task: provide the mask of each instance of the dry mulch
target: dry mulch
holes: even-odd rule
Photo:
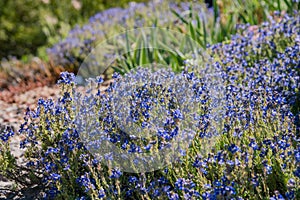
[[[27,107],[34,109],[38,101],[38,99],[43,98],[45,99],[50,98],[58,98],[60,90],[56,84],[52,86],[47,86],[37,87],[24,92],[4,91],[0,92],[0,109],[1,107],[0,114],[0,125],[5,126],[5,125],[12,126],[16,129],[21,124]]]

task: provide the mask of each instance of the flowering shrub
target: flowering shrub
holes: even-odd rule
[[[299,163],[296,158],[299,150],[299,122],[297,122],[299,114],[299,108],[295,108],[299,99],[299,17],[292,18],[286,15],[279,23],[273,21],[264,24],[255,32],[247,30],[241,35],[234,36],[230,42],[214,45],[208,49],[216,60],[216,65],[221,65],[224,71],[224,78],[227,83],[227,111],[228,121],[225,126],[223,137],[220,141],[220,145],[211,156],[204,158],[197,158],[194,164],[211,180],[202,198],[214,199],[218,196],[235,197],[239,195],[244,198],[264,198],[269,195],[278,198],[295,199],[299,198],[299,190],[296,186],[299,182],[298,169]]]
[[[42,173],[42,183],[45,187],[45,197],[50,198],[83,199],[119,198],[134,199],[239,199],[300,199],[299,106],[299,62],[300,26],[299,15],[294,17],[286,16],[279,22],[264,23],[256,32],[246,31],[232,37],[231,41],[213,45],[206,50],[211,56],[206,63],[201,63],[196,67],[187,65],[187,69],[195,68],[195,71],[184,71],[179,77],[191,81],[194,95],[199,95],[199,106],[196,133],[191,144],[187,150],[178,152],[182,157],[171,165],[153,172],[137,173],[123,171],[118,167],[103,164],[101,158],[89,151],[91,147],[81,138],[82,128],[81,124],[87,121],[94,123],[91,127],[98,127],[105,132],[109,142],[130,153],[155,150],[150,141],[137,141],[119,127],[124,116],[124,112],[112,112],[111,107],[116,103],[110,94],[121,88],[132,87],[123,83],[124,77],[141,78],[146,75],[154,77],[161,73],[140,68],[139,74],[132,72],[122,77],[114,75],[115,82],[103,93],[100,89],[103,81],[100,77],[91,81],[91,90],[82,96],[76,94],[73,74],[63,73],[59,82],[62,88],[61,98],[56,102],[52,100],[40,100],[36,111],[28,111],[25,123],[21,126],[20,133],[25,135],[26,139],[20,145],[26,149],[26,154],[29,161],[27,166]],[[170,119],[153,139],[159,150],[176,136],[176,120],[181,120],[180,102],[173,101],[171,91],[165,90],[158,84],[153,86],[153,79],[145,79],[145,84],[135,88],[131,94],[132,106],[130,118],[138,125],[147,129],[148,110],[159,99],[164,98],[165,112],[169,114]],[[222,116],[221,125],[214,129],[209,129],[211,120],[209,90],[205,88],[205,69],[214,68],[218,73],[225,88],[225,116]],[[211,130],[219,135],[207,153],[202,153],[203,139]],[[91,137],[103,134],[103,132],[92,131],[83,136]],[[89,113],[96,117],[95,121],[85,120]],[[171,71],[162,71],[168,78],[173,76]],[[114,161],[114,157],[103,155],[105,160]],[[78,105],[85,102],[85,106],[78,111]]]
[[[146,69],[140,69],[137,74],[125,75],[143,81],[147,75],[150,81],[134,89],[131,94],[133,106],[130,118],[144,129],[151,131],[150,126],[154,127],[154,133],[152,137],[143,137],[138,141],[128,132],[119,126],[119,119],[126,111],[121,108],[112,111],[110,107],[114,106],[113,93],[121,87],[129,87],[120,76],[115,75],[115,82],[106,91],[103,95],[99,89],[95,95],[89,93],[83,97],[78,96],[74,89],[74,75],[67,73],[63,73],[59,82],[62,86],[63,91],[62,98],[56,103],[51,100],[40,100],[36,111],[28,111],[28,117],[20,132],[26,135],[26,139],[21,143],[22,147],[27,148],[27,155],[30,160],[27,164],[37,170],[42,170],[44,175],[43,182],[48,189],[47,197],[61,196],[67,198],[75,198],[83,196],[89,196],[93,198],[110,197],[123,197],[136,196],[136,198],[149,198],[154,195],[159,195],[161,188],[158,187],[165,184],[169,188],[167,179],[162,183],[155,183],[157,177],[152,175],[160,172],[146,173],[143,181],[138,177],[132,177],[134,170],[129,173],[122,173],[119,168],[101,164],[100,159],[88,151],[97,139],[107,135],[108,140],[129,153],[138,153],[164,149],[172,139],[178,135],[178,130],[185,130],[179,125],[182,118],[182,113],[188,106],[183,106],[184,99],[179,99],[172,95],[172,90],[178,94],[184,92],[185,88],[180,84],[176,87],[168,86],[164,88],[170,80],[174,79],[180,83],[185,80],[191,82],[194,87],[191,100],[197,98],[205,108],[206,101],[201,101],[204,97],[205,92],[203,88],[203,95],[196,91],[201,88],[201,81],[187,72],[175,79],[175,74],[164,70],[154,73]],[[159,120],[163,122],[159,128],[154,126],[158,124],[151,124],[150,118],[152,107],[160,101],[164,112],[168,113],[165,118]],[[96,89],[104,81],[99,77],[96,81]],[[105,155],[100,155],[114,162],[113,155]],[[90,130],[86,135],[80,136],[85,129]],[[80,112],[75,112],[81,102],[84,106],[79,106]],[[87,118],[91,114],[96,117],[91,120]],[[128,185],[128,179],[133,180],[132,185]],[[161,192],[163,196],[167,196],[167,188],[165,192]],[[92,108],[99,109],[95,112],[91,112]],[[84,144],[84,138],[88,138],[88,142]],[[91,126],[87,123],[99,123]],[[100,127],[101,132],[96,132]],[[103,148],[100,143],[99,149]]]

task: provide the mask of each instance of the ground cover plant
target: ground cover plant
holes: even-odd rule
[[[128,54],[132,63],[117,61],[119,71],[112,75],[113,82],[106,88],[102,87],[104,82],[103,75],[89,80],[89,91],[79,94],[76,87],[76,79],[73,73],[63,72],[58,83],[61,87],[61,96],[58,100],[40,99],[35,110],[27,110],[22,124],[17,133],[8,128],[0,131],[0,174],[15,179],[19,185],[40,185],[42,198],[49,199],[300,199],[300,105],[300,23],[299,12],[291,10],[299,5],[285,1],[285,7],[280,7],[279,3],[271,9],[287,10],[291,14],[284,14],[277,12],[267,20],[263,17],[247,19],[238,15],[242,19],[251,23],[238,25],[236,33],[229,38],[231,32],[226,29],[228,37],[214,38],[216,34],[209,32],[206,40],[202,33],[203,29],[196,24],[201,22],[201,16],[196,17],[184,18],[179,8],[174,7],[172,16],[177,18],[187,29],[199,46],[205,47],[205,56],[200,60],[194,59],[184,60],[175,64],[165,62],[170,67],[157,70],[141,66],[150,60],[140,62],[135,56],[146,52]],[[90,149],[99,148],[98,140],[103,139],[130,154],[151,153],[163,150],[178,136],[189,137],[191,133],[182,131],[181,125],[186,117],[192,123],[193,139],[188,149],[176,149],[177,161],[152,172],[122,171],[119,166],[107,164],[106,159],[111,163],[118,162],[115,157],[109,154],[104,154],[99,157]],[[70,34],[70,38],[59,44],[52,49],[58,61],[64,62],[75,61],[80,63],[88,51],[80,47],[92,48],[86,40],[91,30],[83,33],[80,27]],[[125,91],[126,95],[120,96],[132,103],[128,110],[135,126],[141,130],[155,133],[150,139],[145,137],[138,140],[131,136],[130,130],[124,131],[122,121],[126,121],[120,105],[115,108],[117,102],[114,91]],[[23,136],[20,146],[25,150],[26,165],[19,167],[9,149],[9,139],[16,134]],[[211,89],[217,89],[212,79],[217,81],[221,85],[223,97],[222,111],[218,125],[214,124],[213,101]],[[128,14],[128,10],[112,9],[95,16],[86,29],[93,27],[93,21],[101,20],[117,13],[116,22]],[[166,116],[159,125],[151,123],[152,112],[156,105],[160,106]],[[82,136],[82,132],[91,127],[97,127],[96,131],[86,131],[84,136],[89,138],[87,143]],[[134,4],[129,9],[150,9],[141,4]],[[212,138],[214,142],[208,149],[205,143],[207,138]],[[193,108],[192,119],[186,116],[186,109]],[[26,181],[17,178],[21,170]],[[208,77],[210,68],[214,70],[213,77]],[[262,23],[255,27],[251,25],[262,19]],[[197,9],[187,6],[186,12]],[[171,81],[185,87],[170,84]],[[81,35],[83,40],[75,39]],[[164,22],[157,19],[157,24]],[[102,34],[94,34],[102,38]],[[70,49],[68,44],[74,44]],[[92,121],[87,119],[92,116]]]

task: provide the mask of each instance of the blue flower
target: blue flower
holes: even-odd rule
[[[117,169],[113,169],[112,171],[112,175],[111,173],[110,178],[119,178],[122,174],[122,172],[121,171]]]
[[[3,142],[7,142],[14,134],[14,133],[13,129],[9,127],[5,127],[3,131],[2,129],[0,133],[0,138]]]
[[[178,109],[176,109],[173,113],[174,120],[175,119],[183,119],[183,116],[180,110]]]
[[[298,166],[294,172],[294,175],[298,177],[299,179],[300,177],[300,167]]]
[[[50,174],[50,179],[56,181],[60,180],[61,179],[61,175],[55,173],[51,173],[53,174]]]
[[[98,198],[104,198],[106,195],[104,189],[100,189],[98,192]]]
[[[61,72],[60,77],[61,75],[61,78],[58,82],[58,84],[63,84],[70,85],[72,83],[76,83],[74,82],[75,80],[75,75],[73,73],[65,72]]]
[[[57,148],[49,147],[48,146],[47,152],[46,150],[45,156],[49,156],[47,155],[54,153],[58,153],[58,149]]]
[[[234,144],[231,144],[228,148],[229,151],[233,154],[234,154],[240,150],[240,148]]]

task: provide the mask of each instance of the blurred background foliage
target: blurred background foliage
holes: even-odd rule
[[[45,48],[49,47],[65,37],[68,33],[76,24],[81,25],[87,21],[93,15],[102,10],[112,7],[123,7],[127,5],[130,0],[121,0],[117,1],[103,0],[0,0],[0,59],[14,56],[20,59],[26,60],[29,55],[37,55],[43,58],[46,58]],[[146,0],[135,0],[135,2],[141,2]]]
[[[127,7],[129,2],[133,0],[119,0],[115,1],[109,0],[0,0],[0,61],[4,58],[9,58],[12,56],[24,62],[29,61],[32,57],[37,56],[46,62],[48,58],[46,49],[56,44],[68,36],[69,31],[76,26],[81,26],[88,23],[89,18],[93,16],[97,13],[111,7]],[[235,34],[236,30],[235,24],[240,23],[255,25],[267,20],[269,16],[273,11],[286,12],[291,13],[295,10],[300,10],[299,1],[295,0],[219,0],[197,0],[199,1],[192,1],[211,4],[214,17],[210,19],[202,19],[197,16],[188,15],[194,20],[187,20],[178,15],[179,20],[183,19],[182,23],[186,24],[187,33],[191,36],[204,47],[209,43],[214,43],[229,39],[231,34]],[[149,0],[134,0],[136,2],[145,2]],[[170,2],[183,2],[178,0],[170,0]]]

